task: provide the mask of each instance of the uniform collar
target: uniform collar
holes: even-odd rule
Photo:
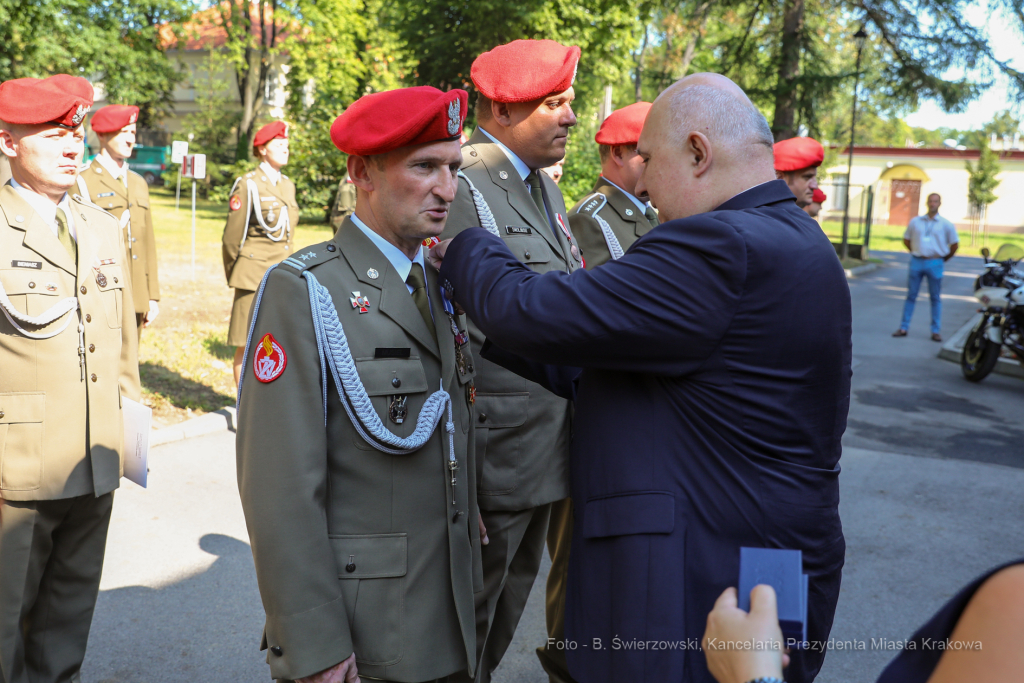
[[[266,162],[260,162],[259,168],[267,177],[272,186],[276,186],[282,176],[281,172],[275,169]]]
[[[105,154],[101,151],[95,158],[110,174],[115,179],[119,179],[123,174],[126,178],[129,169],[129,165],[127,159],[119,165],[110,157]]]
[[[55,204],[49,199],[22,186],[11,177],[11,184],[13,188],[36,212],[45,223],[57,234],[56,213],[58,208],[63,210],[67,220],[69,233],[77,239],[77,234],[70,205],[69,197],[66,192],[59,203]]]
[[[352,221],[382,253],[389,261],[403,282],[407,280],[413,263],[417,263],[426,271],[422,248],[418,251],[415,259],[410,260],[407,255],[370,228],[354,213],[350,215]]]
[[[526,178],[532,171],[518,156],[502,143],[495,138],[480,126],[479,130],[503,151],[515,168],[524,182]]]
[[[610,180],[606,177],[602,175],[602,177],[605,182],[619,190],[637,206],[641,212],[645,214],[648,207],[648,205],[643,202],[633,194],[625,190]]]

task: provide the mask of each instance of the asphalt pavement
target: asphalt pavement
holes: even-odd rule
[[[851,408],[842,464],[840,509],[847,538],[847,559],[833,633],[838,647],[829,653],[818,681],[829,683],[871,682],[896,653],[877,644],[904,639],[964,584],[991,566],[1024,555],[1024,428],[1024,380],[994,374],[978,385],[965,381],[957,364],[938,359],[939,344],[929,340],[927,294],[921,297],[908,338],[892,339],[903,308],[907,255],[877,253],[887,267],[850,281],[854,307],[854,366]],[[269,672],[258,649],[263,616],[235,482],[233,433],[224,432],[160,446],[152,452],[149,490],[125,481],[116,496],[103,579],[83,676],[85,683],[173,683],[195,681],[232,683],[269,680]],[[543,683],[546,679],[533,652],[544,640],[543,583],[549,564],[546,558],[516,637],[494,678],[495,683]],[[971,283],[981,267],[981,259],[958,257],[948,264],[944,286],[943,336],[949,337],[974,313]]]

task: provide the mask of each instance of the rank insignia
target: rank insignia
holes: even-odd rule
[[[237,196],[232,196],[229,202],[230,209],[233,211],[239,210],[242,206],[241,199]]]
[[[354,291],[350,299],[353,309],[358,309],[360,314],[365,313],[369,311],[370,303],[367,297],[363,296],[358,291]]]
[[[257,348],[254,356],[253,367],[256,378],[263,383],[269,383],[281,376],[286,368],[287,358],[285,351],[269,332],[262,339]]]
[[[297,257],[301,259],[305,261],[311,258],[315,258],[316,254],[313,252],[309,252],[302,254]]]

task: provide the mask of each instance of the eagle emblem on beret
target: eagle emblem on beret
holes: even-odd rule
[[[91,108],[84,105],[78,105],[76,112],[72,117],[72,124],[76,126],[80,124],[84,118],[86,114]]]
[[[452,136],[458,135],[460,131],[460,115],[461,101],[457,96],[448,106],[448,117],[447,132]]]

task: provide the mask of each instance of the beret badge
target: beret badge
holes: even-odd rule
[[[72,124],[77,127],[82,121],[87,113],[91,108],[84,105],[78,105],[76,112],[72,118]]]
[[[461,105],[459,97],[448,104],[448,115],[447,132],[452,136],[458,135],[460,128],[460,109]]]

